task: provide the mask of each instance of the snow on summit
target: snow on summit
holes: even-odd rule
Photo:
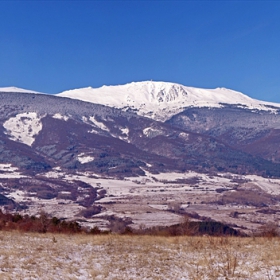
[[[241,106],[250,109],[269,110],[273,111],[272,106],[280,108],[280,104],[261,101],[253,99],[239,92],[224,88],[208,89],[189,87],[174,83],[147,81],[142,82],[133,82],[125,85],[109,86],[103,86],[99,88],[89,88],[74,89],[57,94],[58,96],[76,99],[123,109],[133,109],[137,111],[139,115],[146,116],[158,120],[167,120],[173,115],[178,113],[189,107],[221,107],[225,104],[232,104]]]
[[[16,87],[0,87],[0,92],[9,92],[13,93],[11,92],[16,93],[40,93],[32,90],[30,90],[24,89]]]

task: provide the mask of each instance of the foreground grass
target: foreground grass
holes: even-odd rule
[[[78,234],[74,235],[25,233],[2,231],[0,235],[0,279],[280,279],[280,238],[274,238],[196,237],[167,237],[145,236],[93,235]]]

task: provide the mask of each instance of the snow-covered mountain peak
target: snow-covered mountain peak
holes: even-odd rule
[[[21,88],[15,87],[11,86],[13,87],[0,87],[0,92],[7,92],[22,93],[40,93],[32,90],[23,89]]]
[[[159,82],[148,81],[144,82],[138,82],[136,83],[134,82],[130,84],[125,85],[126,88],[129,93],[137,92],[141,95],[145,95],[146,99],[147,99],[152,103],[164,103],[175,102],[180,99],[185,98],[183,97],[187,95],[187,92],[182,85],[171,83],[163,82]]]
[[[280,108],[280,104],[265,102],[253,99],[239,92],[224,88],[208,89],[189,87],[174,83],[167,82],[147,81],[141,82],[134,82],[123,85],[109,86],[103,86],[99,88],[94,88],[90,87],[66,91],[58,94],[58,96],[78,99],[89,102],[96,103],[118,108],[135,110],[140,115],[163,121],[168,119],[172,116],[182,111],[188,107],[221,107],[227,104],[241,106],[249,109],[268,110],[274,110],[270,107],[275,107]]]

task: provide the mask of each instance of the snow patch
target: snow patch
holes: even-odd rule
[[[53,117],[53,118],[62,120],[66,121],[70,118],[69,117],[61,115],[62,114],[57,113],[51,117]]]
[[[6,130],[5,134],[9,135],[11,140],[23,143],[29,146],[31,146],[35,140],[35,136],[39,134],[39,133],[42,129],[42,125],[41,120],[37,115],[37,113],[33,112],[27,112],[29,113],[25,113],[19,114],[14,117],[7,120],[3,125],[3,126]]]
[[[183,140],[188,140],[189,138],[189,134],[184,132],[181,132],[179,135],[179,137],[185,139]]]
[[[105,124],[96,120],[95,118],[91,116],[89,119],[94,125],[102,130],[110,132],[109,131],[109,130]]]
[[[280,179],[272,179],[264,178],[260,176],[254,175],[246,175],[246,178],[250,180],[264,191],[270,194],[275,195],[279,195],[280,193]]]
[[[12,167],[12,165],[10,164],[0,164],[0,171],[5,172],[13,172],[18,170],[18,168],[16,167]]]
[[[83,164],[90,162],[94,160],[94,157],[90,156],[87,156],[83,153],[82,153],[78,155],[77,158],[80,163]]]
[[[14,167],[10,164],[0,164],[0,178],[6,178],[4,179],[15,178],[21,178],[26,177],[25,175],[21,175],[20,171],[19,173],[17,167]]]
[[[19,93],[34,93],[39,94],[40,92],[29,90],[16,87],[1,87],[0,90],[0,92],[4,92]]]
[[[54,166],[53,170],[60,171],[61,171],[61,167],[59,166],[55,167]]]
[[[129,129],[127,128],[120,128],[120,129],[122,133],[123,134],[127,136],[128,136],[129,132]]]
[[[126,141],[124,142],[130,143],[130,141],[128,137],[129,135],[129,129],[127,128],[119,128],[122,134],[121,136],[117,136],[116,134],[116,138],[117,137],[121,140]]]
[[[93,129],[89,131],[88,132],[88,133],[99,134],[99,132],[94,129]]]
[[[159,135],[164,135],[164,132],[162,130],[150,127],[147,127],[149,128],[145,128],[143,131],[143,134],[149,138],[153,138]]]
[[[25,192],[21,190],[16,190],[16,191],[9,193],[11,194],[5,195],[9,198],[14,200],[18,202],[20,202],[24,201],[24,199],[26,196]]]

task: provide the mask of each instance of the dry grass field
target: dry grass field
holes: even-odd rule
[[[0,279],[142,279],[238,279],[280,279],[280,238],[248,237],[244,238],[230,237],[168,237],[146,236],[104,235],[96,235],[76,234],[72,235],[58,234],[21,233],[16,231],[0,231]]]

